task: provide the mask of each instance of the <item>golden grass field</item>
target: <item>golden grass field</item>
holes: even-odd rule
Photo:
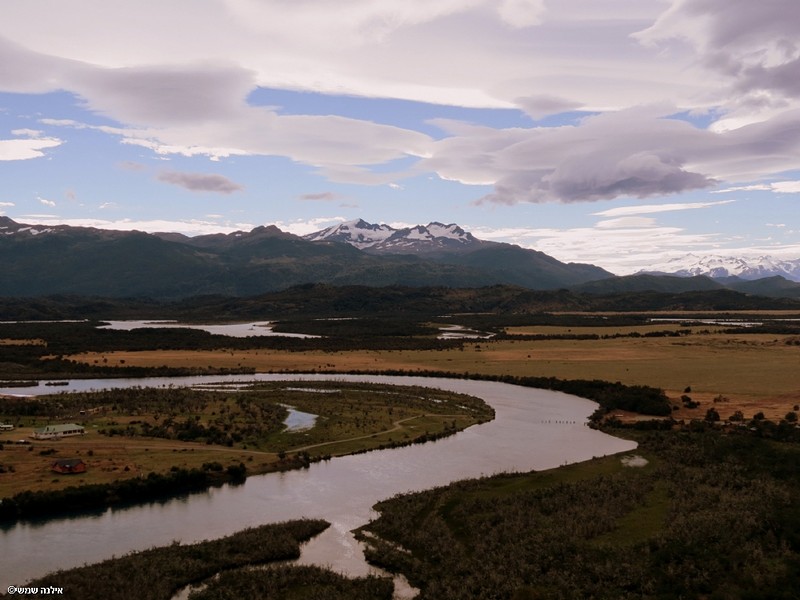
[[[14,465],[14,472],[0,474],[0,498],[12,495],[24,490],[62,489],[72,485],[107,483],[120,479],[144,475],[150,472],[167,472],[173,466],[189,468],[200,468],[203,463],[217,461],[224,465],[246,463],[249,471],[257,472],[276,460],[274,454],[207,446],[203,444],[160,439],[110,438],[90,430],[83,436],[69,437],[56,441],[38,441],[29,439],[33,427],[24,427],[0,435],[0,442],[5,446],[0,455],[0,464]],[[71,475],[59,475],[50,471],[50,464],[58,458],[81,458],[90,466],[86,473]],[[53,448],[58,454],[43,457],[40,452]],[[33,442],[29,445],[18,445],[14,441],[24,439]]]
[[[691,397],[702,404],[696,409],[682,409],[675,413],[676,418],[701,418],[709,407],[715,406],[723,419],[740,409],[747,418],[762,410],[767,418],[780,419],[800,401],[800,378],[796,374],[800,365],[800,346],[787,344],[788,336],[765,334],[722,334],[713,332],[682,337],[626,338],[591,340],[481,340],[468,343],[461,349],[418,351],[400,351],[294,352],[267,350],[231,351],[162,351],[91,353],[72,356],[74,360],[90,362],[108,359],[108,363],[140,366],[205,367],[250,367],[260,372],[290,370],[328,370],[333,371],[394,369],[451,371],[457,373],[505,374],[527,376],[551,376],[570,379],[600,379],[636,385],[649,385],[663,388],[676,402],[687,386],[692,388]],[[509,333],[572,334],[598,333],[597,328],[568,327],[513,328]],[[630,328],[603,329],[602,333],[663,330],[670,327],[659,325]],[[728,401],[715,404],[711,400],[721,394]]]

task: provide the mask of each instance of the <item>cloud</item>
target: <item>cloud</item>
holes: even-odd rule
[[[683,122],[658,118],[658,108],[622,111],[587,118],[577,126],[501,130],[473,128],[467,135],[457,135],[435,143],[433,157],[423,161],[423,166],[436,172],[445,179],[471,183],[494,183],[494,191],[483,198],[482,203],[513,204],[524,202],[560,201],[565,202],[592,201],[627,196],[641,198],[677,193],[714,185],[713,174],[701,172],[695,164],[694,148],[705,142],[704,133]]]
[[[691,210],[723,205],[735,202],[735,200],[724,200],[726,201],[683,203],[677,203],[654,205],[644,205],[621,207],[593,213],[592,215],[597,216],[614,217],[632,215]]]
[[[326,192],[314,193],[309,193],[298,196],[298,199],[302,200],[319,201],[331,201],[336,199],[340,196],[333,192],[327,191]]]
[[[736,192],[743,191],[768,191],[772,190],[772,186],[769,184],[752,184],[754,185],[736,186],[730,187],[718,190],[710,191],[715,194]]]
[[[756,184],[741,186],[736,186],[714,191],[711,193],[728,193],[742,191],[769,191],[777,193],[800,193],[800,181],[792,180],[788,181],[781,181],[763,184]]]
[[[680,64],[656,59],[658,50],[631,41],[629,35],[650,26],[663,10],[663,4],[612,0],[562,0],[558,3],[541,0],[385,0],[379,2],[306,0],[294,3],[251,0],[210,0],[200,4],[179,0],[167,3],[148,2],[143,6],[108,5],[96,0],[67,4],[45,0],[35,3],[18,3],[4,17],[0,31],[16,49],[30,50],[19,62],[4,64],[6,79],[18,91],[40,90],[52,84],[80,92],[94,108],[112,110],[111,102],[141,117],[159,107],[146,99],[137,107],[135,103],[140,90],[119,79],[134,80],[146,90],[155,85],[166,87],[165,109],[172,107],[182,88],[199,86],[198,107],[187,106],[187,113],[230,108],[223,89],[208,89],[209,80],[197,72],[213,66],[219,78],[232,86],[230,97],[238,97],[243,75],[229,76],[223,71],[240,69],[257,86],[478,107],[512,107],[516,98],[534,96],[545,90],[554,97],[576,99],[591,109],[619,108],[628,104],[699,96],[698,92],[715,89],[713,83],[687,68],[692,57]],[[116,22],[141,23],[147,24],[106,33]],[[83,69],[90,64],[103,72],[103,82]],[[158,66],[160,73],[140,73],[144,65]],[[174,44],[175,31],[192,32],[182,36],[179,49]],[[165,55],[182,70],[164,65]],[[70,35],[49,35],[56,30],[70,31]],[[142,43],[142,27],[147,27],[147,43]],[[579,46],[564,42],[579,39]]]
[[[241,185],[220,174],[190,173],[174,171],[164,171],[157,175],[157,180],[181,187],[193,192],[207,192],[228,194],[245,189]]]
[[[118,168],[129,171],[143,171],[147,169],[147,166],[141,163],[134,161],[127,160],[117,163]]]
[[[541,18],[545,10],[545,4],[544,0],[503,0],[498,7],[498,11],[503,21],[516,28],[530,27],[541,23]]]
[[[629,274],[645,269],[668,256],[682,256],[689,252],[710,253],[729,240],[718,234],[691,233],[681,228],[661,226],[648,219],[638,223],[617,218],[616,222],[602,221],[595,226],[562,229],[552,228],[507,228],[495,230],[482,226],[468,228],[477,238],[517,244],[523,247],[538,250],[565,262],[578,262],[598,265],[618,275]]]
[[[714,186],[721,182],[751,181],[771,174],[800,168],[800,110],[788,111],[767,121],[724,132],[700,129],[684,121],[666,117],[674,113],[674,108],[657,105],[630,109],[587,117],[575,126],[494,129],[487,127],[446,125],[452,135],[434,143],[432,157],[421,161],[420,168],[436,172],[444,179],[470,184],[494,184],[494,190],[480,199],[479,203],[507,204],[555,201],[568,202],[591,201],[621,197],[646,198],[679,193]]]
[[[41,197],[37,197],[37,200],[43,205],[51,207],[55,207],[56,206],[56,202]]]
[[[797,3],[792,0],[769,0],[757,5],[747,0],[678,0],[650,26],[633,36],[641,42],[655,46],[677,41],[689,43],[708,73],[717,73],[726,84],[719,93],[728,97],[729,114],[720,128],[758,119],[758,115],[768,115],[772,109],[786,107],[788,102],[800,100],[800,50],[798,46]]]
[[[87,218],[69,218],[65,219],[54,215],[23,215],[19,217],[29,224],[56,225],[62,224],[77,227],[91,227],[102,229],[125,231],[168,232],[174,232],[186,235],[201,235],[217,233],[231,233],[244,230],[249,231],[257,226],[251,223],[238,223],[220,224],[216,222],[197,220],[187,220],[183,221],[171,220],[141,220],[129,219],[111,220]]]
[[[300,236],[310,234],[325,228],[339,224],[348,220],[347,218],[339,216],[333,217],[320,217],[309,219],[299,219],[292,221],[274,221],[268,224],[273,225],[284,231]]]
[[[0,25],[0,89],[20,93],[71,92],[86,108],[115,122],[92,128],[161,156],[283,156],[312,167],[330,181],[378,185],[423,172],[467,184],[494,185],[483,203],[578,202],[624,197],[645,198],[749,181],[800,167],[796,25],[794,0],[769,0],[763,6],[744,0],[676,0],[671,4],[625,0],[562,0],[426,0],[264,2],[253,0],[146,2],[145,7],[92,0],[75,3],[17,1]],[[602,113],[571,127],[494,129],[453,125],[446,138],[437,142],[423,132],[337,115],[292,115],[248,103],[254,90],[265,87],[474,107],[518,108],[537,118],[550,113],[576,109]],[[666,117],[677,112],[708,109],[726,116],[709,132]],[[18,146],[12,151],[0,140],[0,160],[41,157],[44,140],[12,140],[40,146]],[[387,174],[387,164],[414,156],[417,163]],[[147,43],[142,43],[141,26],[110,30],[118,22],[146,23]],[[89,128],[73,121],[42,120],[52,126]],[[189,31],[176,49],[175,31]]]
[[[656,227],[656,223],[655,219],[643,217],[621,217],[619,218],[599,221],[595,226],[600,229],[619,229],[642,228]]]
[[[43,135],[43,131],[26,128],[22,128],[20,129],[15,129],[11,131],[12,136],[13,135],[22,137],[39,138]]]
[[[15,203],[11,202],[0,202],[0,207],[11,207],[15,206]]]
[[[0,161],[28,160],[45,156],[44,150],[59,146],[64,142],[56,138],[23,138],[21,139],[0,140]]]
[[[576,101],[544,94],[538,94],[530,96],[516,98],[515,103],[530,116],[535,119],[539,119],[547,115],[577,110],[581,108],[582,104]]]
[[[800,193],[800,181],[782,181],[780,182],[775,182],[771,184],[773,191],[780,193]]]

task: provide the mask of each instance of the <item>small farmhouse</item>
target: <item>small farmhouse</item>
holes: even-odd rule
[[[85,435],[85,427],[75,424],[60,424],[58,425],[51,425],[35,430],[32,436],[35,439],[55,439],[63,437],[79,435]]]
[[[50,469],[54,472],[62,474],[74,474],[86,472],[86,464],[80,459],[60,459],[53,462]]]

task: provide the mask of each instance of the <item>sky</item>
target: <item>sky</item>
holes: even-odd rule
[[[269,224],[302,235],[355,218],[398,227],[432,222],[457,223],[478,237],[541,250],[561,260],[596,264],[618,274],[632,273],[687,254],[800,258],[800,27],[797,0],[452,0],[139,0],[4,0],[0,6],[0,214],[21,222],[198,234],[244,230]]]

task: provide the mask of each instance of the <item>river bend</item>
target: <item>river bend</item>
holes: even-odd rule
[[[504,472],[540,470],[634,449],[635,442],[615,438],[586,426],[587,419],[597,406],[594,402],[566,394],[493,382],[440,378],[339,375],[278,375],[258,374],[253,376],[75,380],[60,389],[67,391],[138,386],[178,386],[229,380],[339,380],[432,387],[479,396],[496,410],[496,419],[435,442],[344,457],[313,464],[307,469],[249,477],[244,485],[216,487],[207,492],[145,505],[105,510],[100,513],[37,523],[22,522],[0,530],[0,591],[57,569],[68,568],[179,540],[186,543],[221,537],[250,526],[304,517],[324,518],[333,526],[305,546],[300,562],[325,565],[358,577],[368,571],[360,546],[349,532],[377,516],[371,508],[378,501],[400,493],[427,489],[463,479]],[[0,393],[25,394],[53,393],[53,389],[39,388],[11,388]]]

